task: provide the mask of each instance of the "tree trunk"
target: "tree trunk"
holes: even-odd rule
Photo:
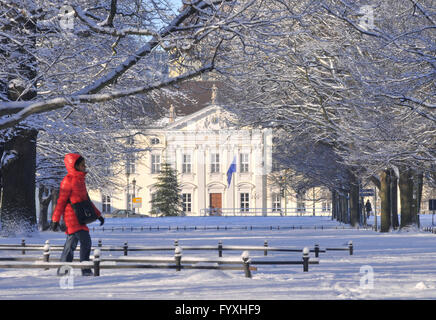
[[[359,213],[360,217],[363,222],[363,224],[366,228],[367,224],[367,215],[365,210],[365,206],[364,199],[363,197],[359,197],[360,199]]]
[[[422,197],[423,181],[423,175],[422,173],[418,173],[416,176],[415,183],[414,187],[415,186],[416,202],[416,213],[418,214],[420,213]]]
[[[2,175],[3,185],[1,201],[1,234],[8,236],[23,231],[28,232],[35,231],[37,226],[35,199],[36,153],[36,146],[37,130],[21,125],[17,125],[4,145],[4,154],[9,161],[2,161]],[[1,79],[2,87],[7,83],[7,91],[8,99],[12,101],[20,101],[31,100],[36,97],[37,93],[36,85],[34,81],[37,75],[38,61],[33,53],[36,46],[36,32],[37,18],[32,16],[36,11],[31,10],[25,13],[17,7],[7,11],[5,27],[21,41],[13,41],[7,38],[3,41],[9,50],[4,53],[13,69],[2,72],[7,74],[7,78]]]
[[[335,196],[336,198],[336,192],[335,190],[331,190],[331,216],[332,220],[335,220],[336,218],[336,210],[335,205],[336,207],[336,201]]]
[[[48,221],[48,208],[50,203],[52,199],[52,196],[50,191],[48,188],[41,184],[39,187],[39,204],[40,208],[39,215],[38,228],[40,231],[44,231],[48,229],[50,225]]]
[[[52,200],[52,206],[51,215],[50,214],[51,218],[53,214],[58,200],[59,194],[59,188],[53,188],[51,192]]]
[[[336,192],[336,220],[340,222],[341,222],[341,198],[339,192]]]
[[[1,162],[0,164],[0,203],[1,205],[2,194],[2,190],[3,182],[1,168]],[[4,150],[4,142],[3,144],[0,140],[0,159],[2,159]],[[1,214],[1,206],[0,208],[0,216]],[[0,90],[1,88],[1,81],[0,83]],[[0,226],[0,231],[1,229],[1,224]]]
[[[420,172],[416,174],[415,179],[415,189],[414,187],[415,195],[415,207],[416,213],[415,211],[416,223],[417,227],[420,227],[419,215],[420,213],[422,197],[423,183],[423,174],[424,173]]]
[[[398,185],[398,179],[393,170],[392,169],[390,173],[391,179],[391,193],[392,197],[391,202],[392,208],[391,206],[392,214],[392,226],[395,230],[399,228],[398,209],[398,189],[397,191]]]
[[[350,225],[354,227],[355,227],[359,226],[360,222],[359,207],[359,185],[357,184],[353,184],[351,185],[350,194]]]
[[[346,196],[344,195],[341,196],[342,202],[341,200],[342,206],[341,213],[342,217],[342,221],[343,223],[347,223],[349,222],[348,211],[348,201]]]
[[[389,232],[391,225],[391,208],[390,185],[390,170],[383,170],[380,175],[380,193],[379,193],[381,201],[381,221],[380,232]]]
[[[341,223],[345,223],[345,216],[346,218],[344,202],[345,198],[344,195],[340,194],[338,194],[338,219]]]
[[[15,156],[11,158],[11,161],[2,167],[2,173],[3,183],[1,209],[1,218],[2,234],[8,236],[22,231],[29,232],[35,231],[36,227],[35,186],[36,156],[36,144],[37,130],[26,128],[16,128],[16,135],[6,142],[5,147],[5,152]]]
[[[413,170],[409,168],[400,168],[400,174],[399,185],[400,191],[401,213],[401,223],[400,228],[410,227],[416,225],[416,201],[413,197],[414,192],[413,184],[414,186],[413,175]]]

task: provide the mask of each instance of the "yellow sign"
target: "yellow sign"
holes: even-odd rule
[[[138,197],[134,198],[132,198],[132,204],[133,208],[141,208],[142,206],[142,198]]]
[[[132,199],[133,201],[133,203],[142,203],[142,198],[138,197]]]

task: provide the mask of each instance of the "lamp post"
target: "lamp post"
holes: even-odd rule
[[[315,187],[311,188],[313,189],[312,192],[313,200],[312,198],[313,202],[312,204],[313,210],[313,216],[317,215],[316,214],[316,200]]]
[[[284,176],[282,176],[282,181],[283,195],[285,210],[285,217],[287,214],[287,197],[286,192],[287,186],[286,177]]]
[[[134,177],[132,181],[133,186],[132,199],[132,207],[133,213],[136,213],[136,210],[134,209],[136,209],[133,205],[133,198],[135,198],[136,188],[136,180]]]
[[[126,210],[129,210],[130,192],[130,187],[129,178],[129,174],[127,171],[127,182],[126,199]]]

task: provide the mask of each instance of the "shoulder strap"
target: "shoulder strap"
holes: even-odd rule
[[[87,197],[90,202],[91,200],[89,196],[88,191],[87,193]],[[69,198],[67,201],[67,203],[68,203],[72,205],[71,201],[70,200]]]

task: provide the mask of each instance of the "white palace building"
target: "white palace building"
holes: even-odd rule
[[[291,192],[280,192],[280,187],[271,183],[269,178],[272,166],[272,144],[273,132],[269,129],[236,128],[233,115],[216,102],[216,90],[214,86],[208,102],[196,111],[183,116],[176,116],[175,108],[171,107],[168,116],[153,127],[146,128],[130,142],[136,146],[146,148],[141,157],[133,158],[126,162],[126,170],[120,170],[125,176],[117,178],[126,183],[123,189],[107,191],[91,190],[90,196],[94,203],[106,214],[122,209],[133,210],[138,214],[153,216],[151,212],[151,203],[155,190],[156,178],[159,174],[162,163],[168,162],[176,169],[181,189],[183,215],[191,216],[210,215],[255,215],[259,216],[307,214],[330,214],[330,196],[326,196],[324,201],[305,199],[299,199]],[[237,169],[231,176],[229,185],[227,171],[234,160]],[[315,194],[315,190],[308,190],[307,194]],[[319,188],[316,193],[325,192]]]

